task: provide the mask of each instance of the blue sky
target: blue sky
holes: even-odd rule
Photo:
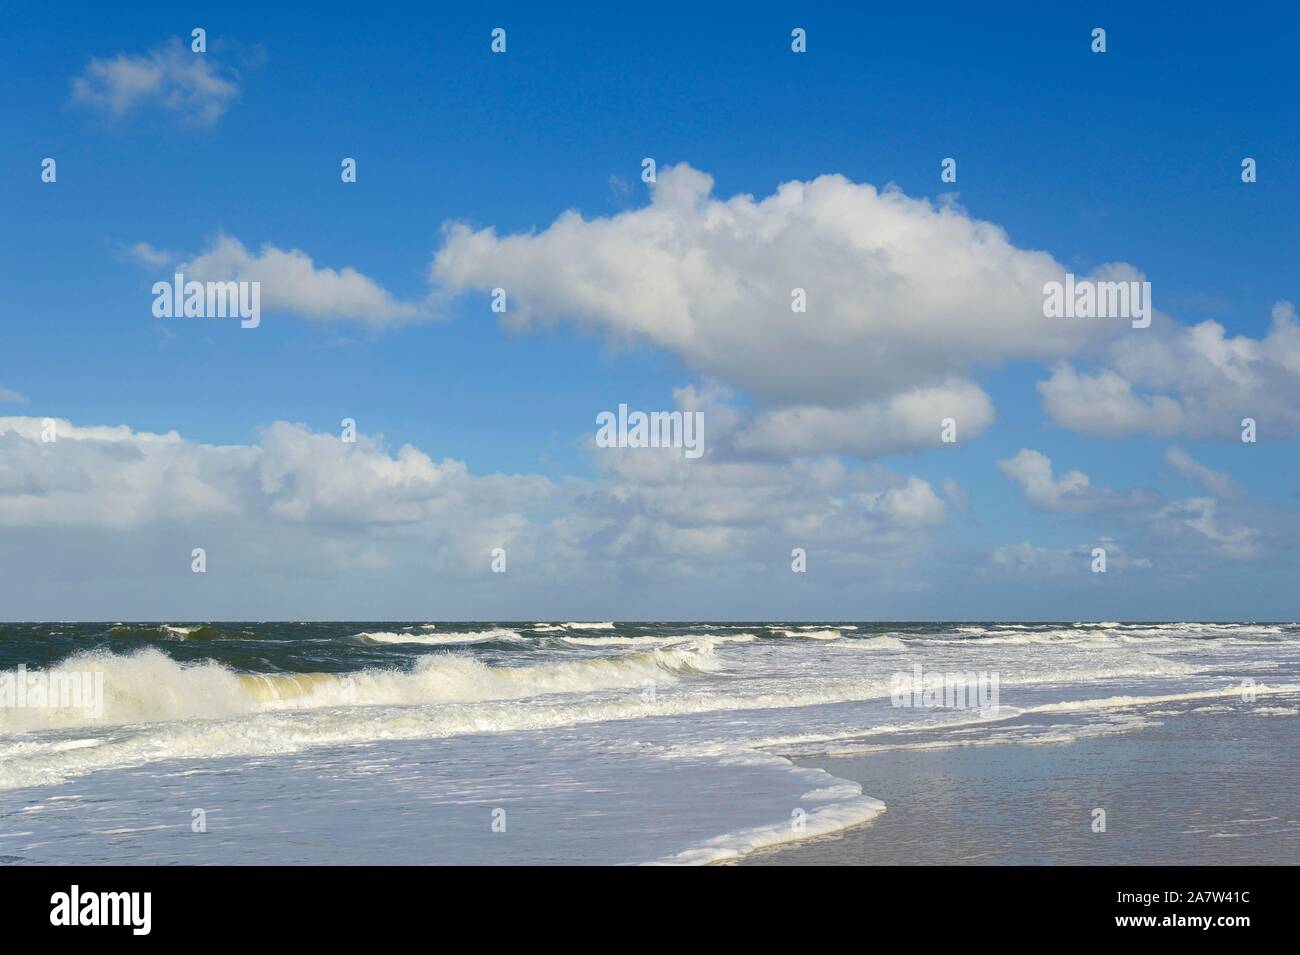
[[[356,519],[342,518],[319,488],[319,459],[260,504],[198,463],[195,491],[172,465],[148,460],[166,491],[106,475],[102,435],[68,433],[88,458],[74,462],[0,424],[0,557],[8,562],[0,617],[785,616],[811,617],[1294,618],[1300,350],[1270,325],[1297,298],[1300,155],[1293,6],[1015,5],[906,13],[819,5],[570,6],[561,16],[525,5],[431,12],[419,5],[300,13],[254,5],[59,5],[8,12],[0,90],[0,202],[6,281],[0,415],[157,434],[176,432],[187,445],[256,448],[274,421],[300,425],[295,442],[355,418],[375,460],[398,460],[400,447],[465,464],[467,485],[448,503],[428,473],[391,475],[357,460]],[[1015,336],[968,361],[935,323],[930,338],[891,355],[884,330],[834,343],[840,325],[812,330],[819,347],[767,356],[818,379],[827,354],[862,362],[862,390],[815,399],[834,411],[906,391],[868,382],[912,355],[958,371],[989,398],[997,419],[951,448],[915,439],[864,451],[855,438],[810,455],[717,446],[716,467],[757,468],[741,480],[770,511],[718,519],[709,498],[721,471],[683,472],[670,505],[647,473],[630,474],[589,447],[599,410],[673,408],[675,388],[724,389],[723,406],[756,418],[813,401],[798,385],[762,394],[762,322],[752,374],[729,375],[725,349],[752,346],[735,328],[682,341],[644,324],[625,337],[619,303],[589,315],[558,273],[512,274],[500,248],[456,278],[429,276],[452,222],[537,242],[567,209],[591,221],[636,214],[652,202],[639,173],[643,156],[711,175],[710,201],[771,196],[781,184],[827,176],[938,203],[949,193],[963,217],[1001,227],[1010,246],[1082,275],[1121,262],[1152,283],[1161,353],[1125,353],[1140,331],[1027,356]],[[419,315],[406,321],[269,308],[260,327],[152,317],[150,286],[225,237],[248,250],[301,250],[317,270],[350,268]],[[75,87],[100,64],[164,63],[172,39],[234,89],[209,117],[142,95],[117,112]],[[1097,398],[1071,391],[1076,411],[1046,409],[1039,388],[1064,361],[1085,374],[1114,367],[1143,395],[1164,395],[1184,409],[1174,424],[1079,420]],[[1111,496],[1035,498],[1002,467],[1025,448],[1050,458],[1055,479],[1077,469]],[[247,520],[207,577],[189,574],[190,540]],[[1246,339],[1239,364],[1219,366],[1189,330],[1209,320]],[[491,313],[480,275],[521,291],[527,328]],[[1243,444],[1205,408],[1249,414],[1261,395],[1259,443]],[[850,475],[814,493],[789,477],[814,459]],[[518,556],[501,580],[473,557],[494,539]],[[933,491],[918,514],[887,495],[915,477]],[[1121,556],[1104,577],[1090,573],[1086,552],[1104,537]],[[408,514],[380,513],[422,480],[430,497]],[[626,268],[591,281],[631,308]],[[591,229],[554,255],[600,259]],[[977,309],[944,312],[954,327],[999,310],[984,292]],[[1218,496],[1172,448],[1233,483]],[[941,284],[948,251],[923,245],[907,254],[932,257]],[[809,574],[790,574],[790,547],[808,547]],[[688,301],[693,321],[741,320]],[[874,322],[847,296],[836,320]],[[862,510],[871,516],[853,536],[830,531]],[[339,182],[343,156],[358,160],[358,182]],[[958,182],[939,182],[942,158],[957,158]],[[208,52],[189,52],[193,26],[207,29]],[[807,29],[808,53],[791,53],[791,28]],[[490,53],[489,31],[507,29],[507,53]],[[40,181],[40,160],[57,158],[57,183]],[[1107,29],[1107,52],[1090,52],[1090,30]],[[1245,156],[1258,161],[1258,182],[1240,181]],[[915,373],[917,387],[945,380],[929,366]],[[1122,503],[1134,488],[1153,492],[1144,505]],[[905,330],[907,298],[889,323]],[[809,286],[819,303],[842,292]]]

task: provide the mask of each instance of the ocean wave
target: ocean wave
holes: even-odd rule
[[[109,636],[115,639],[134,638],[145,640],[161,638],[188,641],[227,639],[256,639],[253,634],[243,631],[233,631],[209,624],[186,626],[166,624],[129,624],[115,623],[109,629]]]
[[[658,636],[649,635],[645,636],[609,637],[568,636],[559,638],[565,644],[577,647],[613,646],[667,646],[689,642],[728,643],[747,643],[755,641],[757,637],[751,633],[729,634],[689,634]]]
[[[890,635],[879,635],[877,636],[843,640],[834,644],[835,649],[862,650],[905,650],[909,648],[899,639]]]
[[[521,641],[525,639],[517,631],[506,629],[495,629],[486,631],[452,632],[441,633],[389,632],[364,632],[353,635],[357,638],[372,643],[387,644],[447,645],[466,644],[499,641]]]
[[[641,686],[644,682],[713,671],[719,668],[711,643],[702,643],[652,649],[618,656],[512,667],[494,667],[474,659],[438,653],[419,657],[411,670],[368,669],[351,673],[241,674],[215,663],[181,664],[152,647],[126,656],[98,650],[75,655],[58,665],[61,672],[103,674],[102,716],[81,707],[0,707],[0,733],[196,719],[222,719],[271,710],[456,703],[522,699],[550,694],[579,693]]]

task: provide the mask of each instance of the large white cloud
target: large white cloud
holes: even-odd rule
[[[353,269],[319,268],[305,252],[266,245],[256,254],[228,235],[180,266],[196,280],[260,280],[263,306],[318,319],[343,318],[379,323],[431,318],[440,297],[461,292],[506,289],[506,324],[519,328],[565,320],[596,331],[615,343],[647,343],[672,350],[707,380],[741,391],[754,405],[732,443],[738,453],[765,455],[851,454],[866,458],[937,445],[943,419],[955,419],[959,441],[980,437],[997,417],[990,398],[971,378],[979,369],[1016,358],[1059,359],[1085,352],[1127,329],[1124,323],[1053,319],[1043,316],[1043,286],[1066,272],[1048,253],[1016,248],[999,227],[972,218],[950,202],[936,204],[831,175],[783,184],[768,198],[712,196],[712,177],[683,164],[662,169],[648,205],[607,218],[588,219],[568,211],[542,231],[503,236],[452,222],[430,268],[431,294],[422,302],[399,300],[377,282]],[[167,254],[138,242],[130,254],[156,268]],[[1126,265],[1109,263],[1096,272],[1112,280],[1139,277]],[[791,310],[793,289],[806,295],[807,312]]]
[[[684,164],[661,170],[650,205],[611,217],[588,219],[569,211],[539,232],[503,236],[461,224],[446,226],[446,240],[431,266],[432,281],[447,290],[507,291],[506,322],[520,328],[567,320],[621,343],[646,342],[670,349],[703,375],[742,390],[758,402],[763,412],[740,445],[778,452],[848,451],[869,454],[935,443],[941,417],[954,416],[967,437],[976,436],[994,418],[990,400],[964,376],[981,366],[1019,358],[1053,359],[1073,354],[1120,331],[1117,323],[1045,319],[1042,286],[1066,271],[1046,253],[1019,249],[993,224],[973,219],[952,204],[935,204],[828,174],[809,182],[786,182],[767,198],[712,196],[712,178]],[[807,313],[791,311],[793,288],[806,292]],[[1106,266],[1109,276],[1137,276],[1125,266]]]

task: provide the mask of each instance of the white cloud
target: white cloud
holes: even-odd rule
[[[0,402],[25,404],[29,401],[25,396],[17,392],[0,385]]]
[[[167,267],[175,263],[181,257],[173,253],[157,248],[146,242],[141,241],[126,247],[125,251],[128,257],[146,265],[157,268]]]
[[[903,487],[893,488],[873,495],[868,511],[881,513],[891,526],[902,528],[918,528],[942,524],[946,518],[945,505],[927,481],[911,476]]]
[[[1045,511],[1090,512],[1114,509],[1142,507],[1154,503],[1159,499],[1149,492],[1135,490],[1127,493],[1119,493],[1109,488],[1092,485],[1088,476],[1079,470],[1071,470],[1054,478],[1051,460],[1039,451],[1022,448],[1015,456],[998,462],[999,469],[1021,487],[1027,499],[1034,507]]]
[[[72,100],[116,118],[123,116],[144,105],[153,105],[170,112],[195,125],[212,125],[227,111],[240,94],[238,73],[218,61],[212,53],[194,53],[178,39],[174,39],[140,55],[118,54],[110,58],[92,58],[82,72],[71,80]]]
[[[1243,336],[1229,337],[1222,326],[1210,320],[1190,327],[1167,323],[1125,335],[1111,346],[1105,364],[1093,372],[1080,372],[1067,363],[1057,366],[1050,378],[1037,385],[1046,411],[1061,425],[1088,434],[1107,436],[1142,434],[1160,437],[1239,439],[1243,417],[1257,421],[1259,440],[1300,436],[1300,328],[1291,302],[1279,302],[1273,307],[1271,328],[1261,340]]]
[[[587,219],[568,211],[542,231],[504,236],[456,223],[445,227],[446,241],[431,265],[432,282],[451,291],[506,289],[510,307],[503,320],[517,328],[564,321],[595,330],[618,344],[644,342],[669,349],[708,378],[742,390],[758,402],[761,412],[737,447],[780,453],[849,452],[869,455],[936,443],[939,417],[952,414],[967,437],[976,435],[994,419],[990,400],[965,377],[978,367],[1016,358],[1053,359],[1073,354],[1118,332],[1117,324],[1052,320],[1043,317],[1043,285],[1066,272],[1048,253],[1018,249],[997,226],[971,218],[955,206],[908,198],[896,189],[877,190],[836,175],[782,184],[771,197],[714,198],[711,177],[684,164],[661,169],[650,205],[606,218]],[[794,288],[807,292],[807,313],[791,312]],[[1135,275],[1127,266],[1115,265],[1107,273]]]
[[[1054,477],[1050,459],[1036,450],[1022,449],[1015,457],[997,462],[1002,472],[1019,484],[1032,505],[1042,511],[1085,513],[1111,512],[1132,533],[1141,534],[1146,543],[1160,547],[1165,554],[1245,560],[1295,548],[1295,515],[1271,514],[1272,531],[1266,534],[1251,525],[1249,516],[1241,507],[1224,508],[1216,498],[1198,497],[1166,501],[1153,492],[1137,490],[1121,493],[1091,484],[1086,474],[1076,470]],[[1204,467],[1177,449],[1170,449],[1165,461],[1181,473],[1212,488],[1220,497],[1235,498],[1235,489],[1226,476]],[[1036,563],[1046,567],[1061,567],[1061,552],[1039,552],[1023,543],[995,553],[995,563],[1025,566]],[[1108,561],[1114,556],[1108,546]]]
[[[969,381],[955,380],[937,386],[907,390],[884,400],[866,401],[843,409],[801,405],[760,413],[735,439],[738,450],[787,455],[847,452],[867,457],[941,444],[941,422],[950,416],[956,422],[958,438],[962,440],[978,437],[994,422],[995,414],[991,398],[981,389]]]
[[[261,303],[264,310],[284,309],[311,319],[358,319],[379,324],[419,318],[427,314],[422,304],[399,301],[375,281],[350,267],[339,270],[316,266],[310,256],[297,249],[286,251],[266,243],[258,254],[251,253],[238,239],[222,235],[202,254],[177,266],[190,278],[200,281],[257,281],[261,283]]]
[[[154,581],[142,598],[146,605],[191,593],[156,581],[176,574],[188,583],[189,550],[201,545],[227,581],[279,581],[292,588],[330,579],[345,593],[359,583],[419,593],[431,585],[462,587],[494,615],[504,613],[499,600],[533,586],[532,598],[590,602],[590,588],[603,580],[647,587],[669,580],[707,595],[725,580],[749,592],[754,580],[788,572],[789,552],[797,545],[816,555],[820,584],[850,583],[869,570],[878,584],[926,550],[926,531],[945,522],[945,505],[927,481],[878,469],[849,468],[835,458],[800,459],[787,463],[685,457],[672,449],[592,449],[597,478],[553,480],[539,475],[472,475],[462,461],[436,459],[408,444],[390,452],[379,437],[359,436],[354,444],[283,421],[263,428],[254,444],[217,446],[120,427],[85,427],[58,420],[56,442],[44,443],[40,418],[0,417],[0,563],[7,567],[0,594],[19,599],[24,584],[49,583],[38,554],[57,560],[60,578],[92,585],[128,567],[135,583]],[[505,580],[488,573],[488,555],[498,545],[508,550],[510,574]],[[702,399],[688,389],[678,395],[683,403]]]

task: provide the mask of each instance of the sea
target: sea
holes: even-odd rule
[[[1300,626],[1292,622],[716,622],[514,621],[228,622],[0,623],[0,864],[568,865],[759,863],[1297,862],[1300,838]]]

